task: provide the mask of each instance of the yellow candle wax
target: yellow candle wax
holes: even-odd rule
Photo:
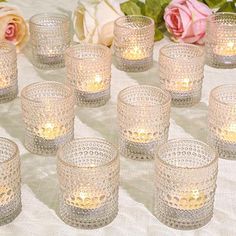
[[[102,80],[101,76],[97,75],[96,75],[94,80],[91,80],[87,82],[86,89],[87,92],[98,92],[104,90],[105,86]]]
[[[190,83],[190,80],[186,78],[187,79],[180,80],[182,81],[177,81],[174,87],[173,85],[170,89],[172,91],[191,91],[192,89],[192,87]]]
[[[12,189],[8,187],[0,186],[0,205],[4,205],[10,202],[12,199],[14,195]]]
[[[217,46],[216,47],[214,51],[215,54],[222,56],[236,56],[236,46],[234,42],[233,41],[229,41],[226,46],[221,46],[223,45]]]
[[[0,77],[0,89],[1,89],[5,88],[9,86],[9,81],[5,80],[4,78]]]
[[[236,143],[236,123],[233,123],[228,126],[229,127],[224,128],[224,132],[222,133],[221,138],[222,139],[225,141],[234,142]]]
[[[133,142],[142,143],[147,143],[152,141],[153,140],[154,140],[153,132],[149,132],[149,131],[143,128],[139,128],[139,129],[133,131],[129,133],[128,139]]]
[[[199,209],[204,206],[204,205],[206,201],[206,196],[202,191],[201,193],[198,189],[194,189],[188,193],[184,194],[179,197],[174,197],[172,200],[173,205],[179,209],[186,210],[194,210]]]
[[[145,58],[145,55],[141,48],[137,46],[134,46],[134,47],[127,49],[123,52],[123,55],[122,55],[124,59],[131,60],[140,60]]]
[[[78,191],[72,192],[66,200],[66,203],[69,205],[83,209],[95,209],[100,207],[102,203],[105,199],[105,195],[101,193],[93,191],[89,189],[79,189]]]
[[[66,129],[61,125],[57,123],[47,122],[46,123],[39,127],[38,131],[38,135],[43,138],[50,140],[52,140],[61,136],[65,133]]]

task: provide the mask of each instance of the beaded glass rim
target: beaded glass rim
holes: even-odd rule
[[[34,103],[42,103],[42,101],[39,101],[34,99],[28,98],[30,97],[25,94],[29,91],[27,90],[33,88],[36,86],[43,84],[53,85],[53,84],[55,85],[56,84],[64,88],[68,91],[68,95],[61,98],[57,98],[57,100],[65,100],[70,98],[74,96],[74,94],[72,88],[62,83],[61,83],[54,81],[46,81],[44,82],[38,82],[30,84],[22,89],[21,94],[21,98],[25,99],[26,100],[30,101]]]
[[[235,93],[236,91],[236,84],[223,84],[221,85],[220,85],[211,90],[210,94],[210,98],[217,102],[218,103],[222,104],[226,106],[230,106],[234,105],[232,103],[228,103],[216,98],[215,94],[218,93],[220,93],[221,89],[228,88],[226,87],[231,87],[235,89]],[[236,101],[235,104],[236,106]]]
[[[211,147],[207,144],[201,141],[194,139],[170,139],[165,143],[161,145],[157,148],[157,153],[156,151],[155,159],[162,163],[163,165],[168,166],[175,169],[190,170],[195,170],[204,169],[212,165],[216,162],[218,161],[218,155],[212,147]],[[167,162],[160,158],[160,152],[162,152],[164,148],[165,150],[170,144],[177,143],[177,144],[180,142],[193,143],[193,142],[206,148],[214,157],[212,160],[204,165],[197,167],[183,167],[174,165]]]
[[[206,20],[207,24],[212,23],[217,23],[221,25],[225,25],[223,26],[227,28],[235,27],[236,25],[236,13],[230,12],[218,12],[213,14],[209,16],[208,16]],[[222,17],[222,18],[226,16],[233,16],[235,19],[235,24],[230,25],[224,24],[220,24],[220,22],[217,22],[216,17]]]
[[[189,62],[189,58],[179,57],[175,57],[171,56],[166,53],[165,54],[165,50],[173,48],[183,47],[196,49],[197,50],[199,51],[199,55],[198,56],[194,56],[190,58],[192,59],[203,58],[204,56],[204,50],[198,46],[196,45],[189,44],[183,43],[170,43],[166,45],[161,48],[159,54],[171,59],[176,60],[180,59],[185,61]]]
[[[42,21],[37,22],[38,19],[43,18],[55,17],[59,18],[62,22],[62,23],[69,22],[69,19],[67,15],[62,14],[58,13],[54,13],[47,12],[45,13],[41,13],[34,15],[30,18],[29,23],[35,25],[44,27],[46,25],[40,22]]]
[[[1,148],[1,141],[2,141],[9,144],[13,147],[14,147],[14,150],[11,154],[9,158],[4,161],[0,161],[0,165],[4,163],[6,163],[10,161],[16,157],[18,155],[19,151],[17,144],[11,140],[7,138],[1,137],[0,138],[0,150]]]
[[[119,152],[117,147],[113,144],[105,139],[101,138],[93,137],[87,137],[83,138],[77,138],[69,142],[62,146],[58,149],[57,154],[58,161],[62,162],[64,165],[80,169],[93,169],[105,167],[110,165],[115,162],[118,158],[119,156]],[[101,143],[105,144],[109,146],[113,149],[114,153],[112,156],[112,159],[108,161],[103,164],[101,164],[94,166],[81,166],[74,164],[68,162],[61,158],[64,152],[64,148],[65,148],[70,145],[82,143],[84,143],[85,142],[92,142]]]
[[[71,55],[73,50],[75,49],[79,51],[81,49],[87,48],[91,48],[92,47],[96,49],[101,49],[105,51],[104,55],[97,58],[95,59],[99,59],[99,60],[104,58],[104,59],[111,56],[111,50],[107,47],[103,45],[99,44],[84,43],[82,44],[77,44],[70,47],[66,49],[65,54],[65,56],[78,60],[89,61],[94,60],[94,58],[84,58],[82,57],[80,58],[74,55]]]
[[[16,46],[13,44],[9,42],[2,40],[4,41],[0,41],[0,55],[9,54],[14,51],[16,51]],[[3,51],[2,47],[5,47]]]
[[[135,86],[131,86],[127,87],[119,92],[118,97],[118,101],[126,105],[126,106],[135,107],[154,107],[158,106],[156,104],[152,105],[134,105],[129,103],[125,101],[121,97],[123,94],[125,92],[132,89],[139,88],[144,88],[155,89],[162,93],[166,96],[165,102],[159,104],[159,105],[163,105],[164,106],[168,104],[169,103],[171,103],[171,95],[167,92],[164,90],[160,88],[155,86],[145,85],[133,85]]]
[[[153,19],[149,17],[140,15],[128,15],[126,16],[122,16],[116,19],[114,23],[115,26],[122,28],[124,28],[132,30],[132,29],[135,30],[149,28],[150,26],[152,27],[153,25],[153,28],[155,24]],[[122,19],[127,19],[125,18],[130,19],[135,18],[133,19],[141,18],[146,19],[150,21],[150,23],[139,28],[135,29],[126,25],[120,24],[120,21],[124,20]]]

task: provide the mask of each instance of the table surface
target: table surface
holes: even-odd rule
[[[153,194],[153,161],[144,162],[129,160],[121,157],[119,213],[115,220],[109,225],[103,228],[89,231],[76,229],[65,224],[58,218],[57,213],[58,202],[57,198],[58,190],[55,161],[55,157],[44,157],[31,154],[23,146],[24,131],[19,96],[14,101],[0,105],[0,136],[9,138],[16,142],[20,149],[22,164],[22,196],[23,206],[22,213],[10,224],[0,227],[0,236],[89,236],[163,236],[178,236],[182,235],[207,236],[236,236],[236,161],[220,160],[214,211],[214,215],[210,223],[200,229],[192,231],[180,231],[169,228],[158,221],[152,214]],[[154,55],[154,65],[150,70],[142,73],[127,73],[118,70],[112,65],[112,76],[111,99],[105,106],[98,108],[76,108],[75,127],[75,137],[102,137],[117,144],[116,106],[118,92],[128,86],[139,84],[159,85],[159,74],[157,62],[158,50],[169,41],[165,39],[155,44]],[[207,119],[208,99],[211,89],[222,84],[232,83],[236,76],[236,70],[220,70],[206,66],[201,102],[190,108],[172,108],[169,138],[193,138],[206,141],[207,127],[206,123]],[[63,82],[66,76],[65,69],[50,71],[40,71],[34,68],[27,57],[27,53],[18,54],[18,65],[19,73],[18,78],[19,90],[31,83],[39,81],[48,81],[53,80]],[[76,0],[44,0],[8,0],[19,7],[27,19],[34,14],[46,11],[62,12],[69,15],[76,6]]]

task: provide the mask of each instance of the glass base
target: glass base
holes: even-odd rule
[[[17,200],[14,198],[11,202],[1,207],[0,205],[0,226],[10,223],[19,215],[22,209],[22,203],[21,205],[20,195]]]
[[[95,93],[91,93],[83,91],[76,90],[75,93],[78,106],[91,107],[97,107],[105,105],[110,98],[110,87],[109,89]]]
[[[160,198],[156,199],[154,213],[158,220],[164,224],[172,228],[182,230],[191,230],[196,229],[202,227],[208,223],[211,219],[213,215],[213,207],[209,206],[204,207],[197,209],[189,210],[179,209],[169,206]]]
[[[106,205],[93,209],[84,209],[77,207],[69,205],[62,201],[62,203],[60,206],[60,212],[59,214],[61,219],[67,224],[71,226],[83,229],[94,229],[106,226],[114,220],[118,213],[118,206],[110,207]]]
[[[120,70],[127,72],[140,72],[149,70],[152,67],[153,63],[153,55],[150,55],[152,56],[143,59],[137,60],[128,60],[120,57],[116,57],[116,67]]]
[[[208,65],[215,68],[228,69],[236,68],[236,55],[231,56],[227,56],[217,55],[216,54],[211,57],[212,58],[207,58],[207,60],[206,60]]]
[[[33,64],[38,68],[44,70],[56,69],[65,67],[64,55],[63,54],[51,55],[44,55],[36,54],[38,55],[34,55],[33,60]]]
[[[51,140],[40,137],[29,131],[26,131],[25,138],[25,146],[28,151],[39,155],[55,155],[59,147],[72,140],[74,136],[73,131],[73,130],[70,132],[69,132],[63,136],[61,136],[55,139],[51,139]]]
[[[0,103],[5,103],[10,101],[16,98],[18,93],[18,88],[17,83],[16,85],[6,88],[4,88],[0,89]]]
[[[177,92],[169,92],[171,93],[172,101],[172,105],[176,107],[189,107],[194,105],[198,103],[200,103],[199,102],[201,98],[201,91],[192,91],[188,92],[181,92],[183,93]]]
[[[209,145],[213,147],[219,155],[219,158],[231,160],[236,160],[236,141],[235,143],[227,141],[223,141],[213,134],[211,136],[211,133],[208,137],[208,141]]]
[[[158,141],[153,141],[146,143],[135,142],[128,140],[124,138],[121,138],[120,143],[120,151],[123,156],[127,158],[138,160],[152,160],[154,157],[154,152],[157,147],[158,143]]]

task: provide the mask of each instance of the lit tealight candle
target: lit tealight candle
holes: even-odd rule
[[[83,209],[95,209],[100,207],[105,198],[105,195],[101,193],[98,193],[88,189],[79,189],[70,195],[66,200],[67,204],[73,206],[73,207],[77,207]]]
[[[13,193],[12,189],[11,189],[7,187],[0,186],[0,207],[2,204],[2,206],[8,203],[12,200],[14,194]]]
[[[143,128],[140,128],[136,130],[129,133],[128,139],[133,142],[140,143],[148,143],[154,140],[153,133]]]
[[[4,79],[0,77],[0,89],[3,89],[9,86],[9,81],[7,81]]]
[[[141,48],[137,46],[134,46],[134,47],[127,49],[123,52],[123,58],[129,60],[140,60],[145,58],[145,55]]]
[[[104,90],[105,86],[102,80],[101,76],[97,75],[96,75],[94,80],[91,80],[87,82],[86,89],[87,92],[98,92]]]
[[[172,87],[171,90],[172,91],[191,91],[192,89],[192,87],[190,83],[190,80],[186,78],[187,79],[180,80],[182,81],[178,81],[174,84],[176,85]]]
[[[179,197],[174,197],[172,198],[172,202],[178,209],[189,210],[195,210],[200,208],[203,207],[206,201],[206,196],[202,191],[201,193],[198,189],[194,189],[189,193],[185,194]]]
[[[229,41],[226,46],[221,46],[221,45],[216,47],[215,50],[214,49],[215,54],[222,56],[236,56],[236,46],[233,41]]]
[[[232,123],[231,125],[230,123],[230,126],[225,128],[224,130],[226,130],[222,133],[221,138],[225,141],[227,141],[236,143],[236,123]]]
[[[41,138],[44,138],[48,140],[52,140],[57,138],[63,135],[66,131],[65,127],[62,126],[62,125],[55,123],[48,122],[43,125],[39,127],[38,134]]]

